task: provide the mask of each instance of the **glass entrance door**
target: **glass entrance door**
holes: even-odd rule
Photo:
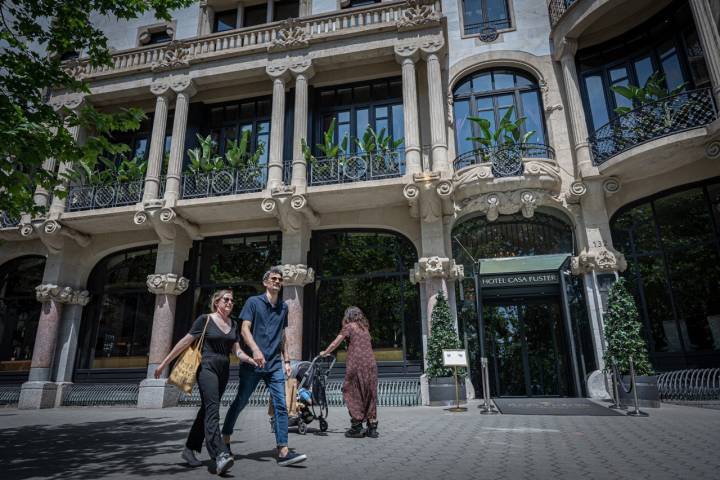
[[[493,300],[483,305],[483,316],[486,332],[487,349],[493,392],[497,396],[566,396],[570,394],[568,380],[568,355],[563,336],[560,300],[556,297],[535,299],[519,298]]]

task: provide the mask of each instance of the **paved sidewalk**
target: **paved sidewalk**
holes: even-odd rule
[[[290,469],[276,466],[272,438],[264,408],[248,408],[240,417],[232,446],[237,460],[227,478],[260,480],[267,479],[415,479],[582,479],[720,479],[720,411],[668,405],[652,411],[650,418],[480,415],[474,402],[467,413],[452,414],[439,408],[379,408],[380,439],[347,439],[342,435],[349,421],[345,409],[333,408],[330,413],[328,433],[319,433],[316,422],[306,436],[290,433],[290,447],[309,455],[308,461]],[[179,455],[196,410],[192,407],[157,410],[100,407],[25,411],[0,407],[0,476],[3,480],[36,478],[69,479],[212,478],[205,451],[201,457],[207,465],[193,470],[182,465]]]

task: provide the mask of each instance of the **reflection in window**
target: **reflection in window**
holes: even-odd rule
[[[83,323],[79,361],[80,368],[145,368],[147,363],[155,300],[155,295],[149,292],[146,285],[147,275],[154,272],[157,248],[152,247],[128,251],[111,255],[100,261],[91,274],[88,281],[88,289],[91,294],[91,302],[83,309]]]
[[[624,253],[629,266],[625,273],[637,302],[647,332],[652,354],[657,360],[657,355],[666,352],[685,353],[688,366],[696,361],[687,356],[690,352],[720,350],[720,261],[718,225],[712,218],[716,213],[720,183],[716,180],[708,184],[658,196],[623,210],[613,218],[611,224],[613,239],[618,238],[617,246]]]
[[[507,3],[507,0],[463,0],[463,16],[464,34],[469,35],[478,34],[489,28],[498,30],[510,28],[510,20]]]
[[[480,148],[480,144],[476,144],[467,138],[481,136],[477,126],[467,119],[471,115],[489,120],[491,132],[509,108],[513,108],[512,119],[526,117],[521,129],[522,134],[531,131],[536,132],[528,139],[529,143],[546,143],[543,111],[537,82],[527,74],[511,70],[480,71],[467,76],[453,89],[455,125],[457,152],[461,154]]]
[[[215,13],[213,28],[213,32],[222,32],[232,30],[237,28],[237,9],[233,9],[231,10],[227,10]]]
[[[369,319],[374,353],[377,360],[383,362],[400,362],[406,368],[409,361],[419,362],[422,358],[418,287],[411,284],[408,278],[409,270],[417,260],[417,254],[411,242],[397,234],[385,232],[357,232],[315,232],[313,237],[312,254],[316,270],[315,292],[317,340],[312,348],[316,351],[328,345],[339,332],[345,308],[351,305],[359,306]],[[338,361],[344,362],[346,353],[342,348],[337,353]]]
[[[41,303],[36,300],[35,287],[42,283],[45,264],[45,257],[19,257],[0,266],[0,372],[11,372],[29,371],[41,307]]]

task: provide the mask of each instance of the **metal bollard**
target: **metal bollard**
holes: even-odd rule
[[[488,365],[488,361],[486,357],[481,357],[481,372],[483,388],[483,405],[481,405],[481,414],[497,414],[499,413],[490,400],[490,395],[489,390],[490,386],[489,377]]]
[[[618,384],[619,380],[617,373],[618,371],[616,363],[613,358],[613,370],[611,375],[612,379],[613,393],[614,399],[614,403],[609,406],[610,409],[614,409],[627,410],[627,407],[623,406],[620,401]]]
[[[639,405],[637,394],[637,390],[635,374],[633,358],[630,355],[629,359],[631,379],[631,386],[633,393],[634,411],[628,412],[627,414],[628,416],[647,417],[650,415],[649,414],[640,410]]]

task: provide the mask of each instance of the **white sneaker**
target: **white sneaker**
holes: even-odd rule
[[[202,462],[196,457],[194,452],[190,448],[185,447],[183,451],[181,456],[184,461],[191,467],[198,467],[202,465]]]
[[[216,460],[216,471],[217,475],[223,475],[232,467],[234,463],[234,459],[229,455],[225,453],[221,453]]]

